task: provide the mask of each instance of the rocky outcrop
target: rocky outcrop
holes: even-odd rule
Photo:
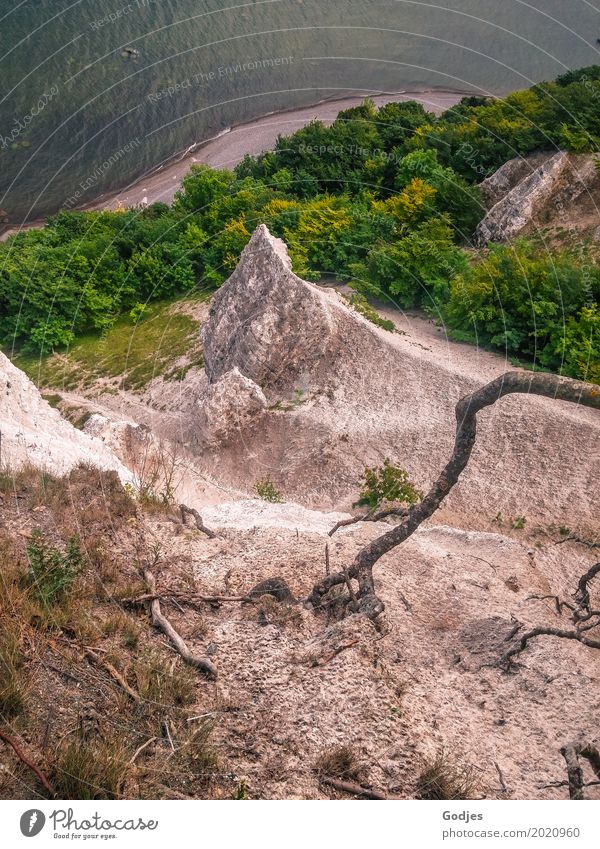
[[[80,463],[87,463],[103,470],[116,470],[123,482],[132,480],[130,472],[101,440],[91,437],[75,428],[44,400],[35,386],[24,373],[15,367],[6,356],[0,353],[0,400],[1,466],[13,470],[28,464],[57,475],[65,474]]]
[[[267,408],[267,401],[261,388],[250,379],[241,374],[238,368],[234,367],[209,386],[203,398],[197,423],[200,442],[206,445],[215,445],[227,443],[245,428],[257,424]]]
[[[272,236],[265,225],[259,225],[245,249],[236,270],[214,297],[209,317],[202,330],[206,374],[211,385],[234,367],[264,389],[281,389],[287,387],[307,371],[313,373],[322,363],[331,361],[343,338],[344,324],[355,315],[340,305],[335,294],[329,295],[315,285],[302,280],[293,273],[286,246],[283,241]]]
[[[525,157],[516,157],[506,162],[491,175],[479,184],[479,188],[482,194],[487,209],[489,210],[505,197],[515,187],[551,158],[553,154],[546,152],[542,152]]]
[[[474,240],[476,244],[484,246],[489,242],[505,242],[516,236],[544,207],[555,191],[562,176],[569,163],[568,153],[561,151],[545,161],[530,174],[519,181],[489,211],[477,228]],[[500,172],[484,181],[487,185],[485,190],[490,198],[501,192],[502,186],[509,185],[519,171],[519,166],[515,165],[514,160],[501,167]]]

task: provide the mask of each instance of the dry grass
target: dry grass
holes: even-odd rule
[[[437,754],[434,760],[426,763],[418,778],[417,785],[417,798],[432,800],[466,800],[479,798],[475,771],[472,766],[460,763],[457,759],[450,755],[442,748]]]
[[[228,778],[219,783],[217,746],[212,742],[213,723],[187,723],[189,711],[207,710],[196,702],[206,694],[198,675],[153,631],[146,609],[121,610],[117,599],[143,592],[135,560],[144,554],[139,533],[130,531],[130,521],[139,510],[113,476],[82,467],[60,480],[29,470],[0,476],[3,527],[0,531],[0,724],[21,740],[25,749],[51,781],[62,799],[155,798],[181,793],[197,796],[232,794]],[[10,750],[0,746],[0,798],[30,798],[35,779]],[[63,581],[69,542],[76,533],[80,543],[80,559]],[[190,614],[190,629],[206,627],[196,612]],[[110,669],[125,680],[135,697],[125,691]],[[32,572],[32,530],[40,529],[33,541],[35,567]],[[149,743],[139,758],[130,761],[142,744]],[[96,659],[91,658],[84,647],[92,647]]]
[[[116,799],[122,796],[131,753],[127,748],[114,740],[88,739],[78,739],[63,743],[57,752],[52,781],[59,798],[68,799]]]
[[[361,781],[363,769],[353,748],[349,744],[333,746],[321,754],[315,764],[315,770],[319,777],[326,777],[337,778],[343,780],[359,782]]]

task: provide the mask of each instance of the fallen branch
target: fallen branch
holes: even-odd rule
[[[324,776],[319,779],[322,784],[333,787],[335,789],[361,798],[377,800],[389,800],[389,797],[379,792],[352,782],[343,781],[338,779],[327,776]]]
[[[186,526],[186,515],[189,514],[194,518],[197,528],[211,539],[216,537],[216,534],[205,526],[201,516],[195,508],[191,508],[181,503],[180,507],[182,524]]]
[[[161,630],[167,636],[186,663],[197,668],[213,679],[217,677],[217,672],[215,667],[208,659],[198,657],[192,653],[183,639],[173,627],[169,621],[162,613],[160,605],[160,601],[156,594],[156,582],[154,576],[146,567],[144,570],[144,578],[150,592],[150,595],[155,597],[151,600],[150,607],[153,625]]]
[[[133,690],[127,683],[121,674],[107,661],[101,659],[95,651],[88,647],[84,647],[85,656],[89,658],[93,662],[100,667],[106,670],[116,683],[129,695],[131,699],[138,702],[141,701],[140,695]]]
[[[52,796],[56,795],[54,790],[48,780],[42,772],[22,751],[16,742],[11,737],[0,730],[0,739],[9,745],[10,745],[21,762],[27,766],[33,772],[44,787]]]
[[[130,765],[134,764],[138,756],[150,745],[158,739],[156,737],[152,737],[144,743],[138,748],[130,759],[128,763]]]

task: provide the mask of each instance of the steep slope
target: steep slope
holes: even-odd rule
[[[393,334],[375,327],[352,310],[335,291],[324,290],[293,275],[284,244],[261,225],[246,248],[236,270],[215,296],[209,318],[202,330],[206,367],[206,387],[185,401],[181,413],[202,466],[230,486],[243,487],[269,474],[287,497],[318,507],[347,507],[356,494],[357,480],[365,465],[380,463],[386,455],[407,469],[421,486],[432,480],[451,451],[454,434],[454,405],[461,396],[510,368],[503,359],[447,342],[429,329],[430,341],[425,346],[414,331],[420,320],[406,316],[400,333]],[[501,513],[545,522],[594,523],[600,507],[600,494],[595,484],[600,468],[600,417],[592,411],[545,399],[508,397],[484,413],[472,462],[444,509],[456,520],[469,525]],[[247,419],[240,415],[240,381],[234,380],[229,398],[236,418],[226,437],[208,446],[204,410],[219,389],[221,428],[228,415],[226,386],[235,368],[247,381],[248,397],[254,405]]]
[[[122,481],[131,480],[131,474],[104,443],[77,430],[44,400],[35,386],[23,372],[18,369],[0,351],[0,403],[1,465],[12,470],[29,464],[54,474],[64,474],[80,463],[88,463],[104,470],[116,470]]]

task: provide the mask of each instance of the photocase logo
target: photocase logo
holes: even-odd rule
[[[45,824],[46,818],[43,812],[37,809],[31,809],[22,814],[20,821],[20,828],[23,835],[29,837],[37,836],[42,830]]]

